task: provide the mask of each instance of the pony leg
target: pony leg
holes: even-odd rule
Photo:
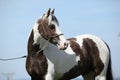
[[[100,75],[96,76],[96,80],[113,80],[113,78],[111,66],[111,61],[109,61],[108,67],[105,67],[101,73]]]
[[[84,80],[95,80],[94,72],[90,71],[91,72],[84,74],[86,75],[83,75]]]
[[[51,74],[47,74],[45,78],[45,80],[54,80],[52,75]]]
[[[96,80],[106,80],[106,77],[104,76],[97,76]]]
[[[45,76],[45,80],[54,80],[55,72],[54,65],[48,58],[47,61],[48,65],[47,74]]]
[[[109,61],[107,66],[107,64],[106,64],[103,70],[100,75],[96,76],[96,80],[114,80],[112,73],[111,62],[111,56],[108,61]]]
[[[106,78],[107,66],[105,66],[103,70],[100,74],[95,77],[95,80],[106,80]]]
[[[46,80],[42,77],[34,76],[35,77],[31,76],[31,80]]]

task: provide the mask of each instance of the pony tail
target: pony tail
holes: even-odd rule
[[[106,80],[114,80],[113,77],[112,72],[111,59],[111,55],[110,55],[108,67],[107,71]]]

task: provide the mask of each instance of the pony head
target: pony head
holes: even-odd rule
[[[37,21],[38,25],[38,30],[41,36],[45,39],[52,43],[52,44],[57,45],[58,48],[63,50],[66,49],[67,45],[68,44],[66,39],[64,37],[62,33],[59,28],[59,23],[55,15],[54,14],[54,10],[53,8],[52,12],[50,8],[45,14],[43,14],[41,18]]]

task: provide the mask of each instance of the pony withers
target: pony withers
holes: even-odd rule
[[[81,75],[82,76],[84,80],[113,80],[111,69],[111,61],[110,50],[107,44],[102,40],[98,37],[93,35],[87,34],[77,36],[73,38],[66,39],[63,34],[60,30],[59,27],[59,23],[55,15],[54,14],[54,10],[53,8],[52,12],[50,8],[45,14],[43,14],[41,18],[36,21],[35,25],[34,25],[28,40],[28,54],[26,62],[26,69],[28,73],[31,77],[31,80],[69,80],[77,77]]]

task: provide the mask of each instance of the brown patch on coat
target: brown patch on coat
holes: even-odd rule
[[[70,41],[76,41],[78,39],[74,38],[70,38],[66,40]]]
[[[99,56],[99,51],[97,47],[97,46],[94,41],[88,38],[84,38],[83,41],[83,45],[81,48],[80,46],[76,41],[76,39],[74,38],[68,39],[70,42],[70,46],[75,53],[77,57],[78,56],[80,57],[80,61],[78,61],[78,65],[76,65],[62,76],[60,79],[61,80],[69,80],[76,77],[80,75],[84,75],[92,71],[93,73],[94,71],[95,76],[99,75],[103,69],[104,67],[104,65],[101,60]]]
[[[32,31],[29,38],[28,43],[28,55],[26,61],[26,69],[28,73],[31,77],[31,80],[45,80],[45,74],[46,76],[48,66],[46,57],[45,56],[43,53],[43,51],[39,52],[39,54],[35,54],[40,50],[39,45],[33,44],[34,40],[33,41],[34,36],[33,33],[34,35],[33,30]]]
[[[104,67],[104,65],[100,58],[99,53],[98,47],[97,46],[93,40],[88,38],[85,38],[83,42],[83,47],[85,50],[83,51],[88,53],[87,54],[91,57],[91,61],[92,65],[90,66],[93,68],[93,72],[94,71],[96,76],[100,74]]]
[[[45,75],[47,74],[47,70],[48,66],[46,57],[45,56],[41,51],[39,54],[31,56],[28,56],[26,62],[26,69],[31,77],[32,80],[45,80]]]

